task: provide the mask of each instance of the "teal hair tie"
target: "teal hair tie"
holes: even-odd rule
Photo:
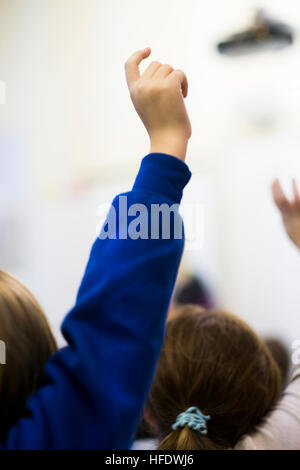
[[[186,424],[191,430],[198,431],[205,436],[207,433],[207,421],[212,417],[206,416],[196,407],[191,407],[182,413],[177,416],[176,422],[172,425],[172,429],[175,430],[179,428],[183,428]]]

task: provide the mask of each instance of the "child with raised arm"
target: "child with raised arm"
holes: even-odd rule
[[[165,320],[183,249],[183,237],[175,238],[173,225],[179,217],[178,213],[171,220],[170,237],[161,236],[161,226],[155,227],[155,237],[130,237],[130,225],[132,217],[119,217],[119,199],[126,196],[128,208],[143,206],[147,211],[147,220],[151,234],[151,205],[177,206],[180,202],[183,190],[190,178],[190,171],[184,162],[191,128],[184,102],[187,92],[187,81],[183,72],[154,61],[141,76],[139,70],[139,63],[150,55],[150,48],[135,52],[126,64],[126,74],[132,100],[150,136],[151,153],[145,157],[131,191],[115,198],[113,205],[116,214],[117,232],[123,236],[103,237],[95,241],[75,306],[63,322],[62,331],[69,344],[49,359],[42,374],[41,365],[57,348],[40,309],[31,295],[18,283],[4,275],[0,279],[0,339],[6,343],[8,351],[6,365],[0,365],[0,411],[1,449],[125,449],[130,447],[151,382],[163,339]],[[15,393],[22,382],[24,393]],[[4,410],[19,410],[12,416]],[[36,369],[37,354],[41,358]],[[23,374],[18,378],[19,368]]]

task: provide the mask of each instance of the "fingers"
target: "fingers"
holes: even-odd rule
[[[143,78],[149,78],[153,77],[161,79],[169,79],[175,81],[181,88],[182,94],[185,99],[188,94],[188,82],[187,78],[185,74],[182,70],[174,70],[171,66],[167,64],[163,65],[162,66],[160,62],[154,61],[147,68],[143,74]],[[150,47],[145,49],[136,51],[127,61],[125,65],[126,77],[129,90],[135,82],[140,79],[140,73],[139,66],[142,60],[146,59],[150,55],[151,51]]]
[[[293,202],[293,206],[297,211],[298,213],[300,210],[300,196],[296,181],[295,179],[292,179],[293,197],[294,197]]]
[[[144,72],[142,76],[145,78],[149,78],[153,76],[157,70],[161,67],[161,63],[157,61],[153,61],[147,68]]]
[[[299,206],[300,202],[300,195],[298,189],[297,184],[295,179],[292,180],[292,185],[294,198],[294,202],[298,204]]]
[[[188,95],[188,82],[187,78],[185,74],[182,70],[177,69],[169,75],[169,79],[172,80],[177,80],[181,87],[182,93],[184,98],[186,98]]]
[[[153,77],[161,79],[167,78],[166,77],[175,70],[168,64],[162,65],[160,62],[154,61],[148,67],[143,74],[143,78],[148,78]]]
[[[140,75],[139,66],[142,60],[143,60],[150,56],[151,50],[150,48],[144,48],[146,49],[136,51],[127,61],[125,65],[126,79],[127,79],[128,87],[130,88],[134,82],[140,78]]]
[[[159,68],[157,70],[154,77],[163,79],[165,78],[169,75],[174,71],[174,68],[169,65],[170,64],[167,64],[163,65]]]
[[[288,199],[284,193],[280,183],[278,179],[277,179],[273,182],[272,187],[272,191],[274,202],[281,212],[282,211],[288,207],[289,207],[290,203]]]

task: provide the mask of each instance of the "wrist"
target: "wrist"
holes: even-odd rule
[[[163,153],[171,155],[183,161],[185,161],[188,144],[188,138],[180,136],[177,134],[163,134],[163,135],[152,137],[150,137],[150,144],[151,142],[150,151],[152,153]]]

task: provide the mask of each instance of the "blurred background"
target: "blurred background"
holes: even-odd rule
[[[151,46],[153,58],[185,70],[190,84],[187,105],[193,126],[193,137],[189,147],[188,162],[194,175],[183,202],[202,207],[203,227],[200,244],[187,250],[183,262],[183,272],[195,273],[208,286],[215,304],[226,308],[243,317],[263,335],[279,335],[289,344],[300,336],[300,255],[285,236],[279,215],[271,200],[270,185],[275,176],[280,177],[288,191],[292,175],[300,180],[300,49],[298,34],[300,27],[300,3],[296,0],[184,0],[42,0],[0,0],[0,79],[6,83],[6,104],[0,106],[0,269],[8,271],[24,282],[35,294],[44,308],[57,335],[62,318],[72,306],[96,231],[98,205],[109,203],[114,194],[130,188],[142,157],[148,153],[148,138],[131,105],[124,78],[123,63],[135,49]],[[257,8],[262,8],[275,19],[293,27],[294,43],[284,48],[255,49],[252,53],[227,55],[218,53],[217,44],[231,35],[249,29]]]

